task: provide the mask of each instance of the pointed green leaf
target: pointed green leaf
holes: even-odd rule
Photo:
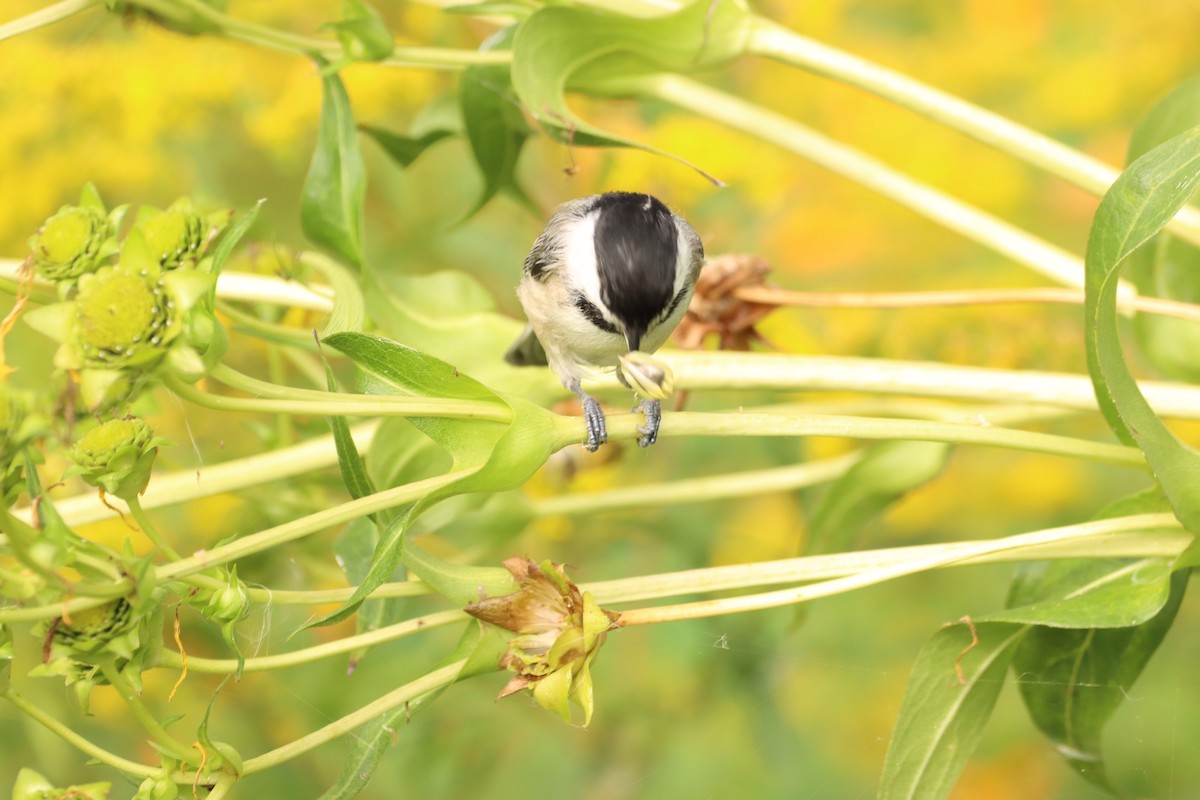
[[[1125,441],[1136,444],[1144,452],[1157,482],[1161,485],[1177,517],[1191,532],[1200,532],[1200,454],[1176,438],[1147,403],[1126,363],[1119,338],[1116,311],[1116,294],[1120,268],[1129,255],[1155,235],[1200,186],[1200,127],[1195,127],[1157,147],[1135,161],[1108,190],[1095,216],[1087,248],[1085,291],[1085,332],[1089,370],[1099,403],[1112,430]]]
[[[213,274],[219,274],[233,251],[253,225],[256,220],[262,205],[266,202],[265,198],[257,201],[254,205],[236,217],[230,226],[223,232],[217,245],[213,252],[210,270]]]
[[[439,594],[461,607],[486,598],[506,596],[519,590],[519,584],[507,570],[501,567],[487,567],[453,564],[437,558],[408,540],[404,545],[403,560],[406,566]]]
[[[833,484],[821,499],[809,524],[809,553],[830,553],[853,549],[854,538],[863,526],[909,492],[933,479],[941,472],[949,453],[949,446],[941,443],[910,441],[896,441],[877,444],[869,448],[863,458]]]
[[[338,262],[316,253],[306,253],[301,255],[300,260],[306,266],[314,268],[324,276],[334,290],[333,308],[321,334],[322,338],[343,332],[361,332],[365,326],[365,305],[360,282],[357,275]]]
[[[510,72],[508,65],[478,65],[464,69],[461,80],[460,100],[467,139],[476,162],[484,178],[484,189],[467,216],[473,215],[503,189],[511,188],[520,196],[525,195],[517,184],[515,170],[521,150],[530,133],[511,83]],[[509,49],[511,45],[515,28],[508,28],[495,34],[483,43],[481,50]]]
[[[454,130],[447,129],[436,129],[419,136],[409,136],[393,133],[381,128],[373,126],[361,125],[360,130],[380,145],[390,158],[401,166],[407,168],[422,154],[433,145],[456,134]]]
[[[978,742],[1003,685],[1005,672],[1025,626],[1002,623],[980,623],[975,626],[979,641],[973,647],[971,632],[965,623],[948,626],[937,632],[920,651],[912,671],[886,758],[878,796],[882,800],[933,800],[948,795]],[[961,664],[964,683],[958,683],[955,666]]]
[[[370,378],[380,391],[409,396],[438,397],[500,401],[498,397],[489,389],[445,362],[422,352],[382,337],[347,332],[339,333],[324,339],[324,343],[349,357],[366,377]]]
[[[1173,575],[1168,601],[1153,619],[1133,627],[1099,630],[1072,630],[1039,626],[1032,627],[1014,654],[1013,667],[1021,694],[1034,722],[1055,744],[1065,759],[1090,783],[1116,794],[1107,777],[1101,749],[1103,728],[1121,703],[1171,626],[1179,607],[1186,586],[1188,571],[1184,570]]]
[[[742,0],[696,0],[675,13],[652,18],[636,18],[579,8],[551,6],[540,9],[520,25],[513,43],[512,82],[525,108],[547,132],[562,141],[580,145],[636,147],[669,157],[700,170],[679,157],[592,126],[573,114],[565,100],[567,90],[624,93],[636,87],[636,80],[663,71],[691,74],[700,69],[721,64],[743,53],[758,21]]]
[[[329,422],[334,438],[341,476],[346,487],[352,498],[357,499],[372,494],[376,491],[367,472],[345,417],[329,417]],[[340,391],[331,367],[326,363],[325,367],[328,391],[333,392]]]
[[[1136,625],[1156,616],[1168,599],[1171,565],[1166,559],[1147,558],[1143,559],[1090,559],[1032,562],[1021,565],[1010,591],[1007,610],[979,618],[979,620],[1011,622],[1066,628],[1116,628]]]
[[[322,76],[323,98],[315,150],[302,190],[301,205],[301,225],[306,236],[315,243],[328,249],[359,269],[363,266],[362,241],[362,217],[366,186],[365,168],[349,99],[341,80],[336,74]]]

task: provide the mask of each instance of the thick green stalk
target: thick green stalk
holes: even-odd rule
[[[994,446],[1144,469],[1148,468],[1143,455],[1137,448],[1041,433],[995,427],[985,424],[975,425],[917,420],[897,420],[880,418],[754,413],[705,413],[679,412],[663,414],[660,435],[665,438],[676,436],[818,436],[880,440],[897,439]],[[608,426],[610,440],[635,440],[641,435],[637,428],[642,422],[641,414],[609,415]],[[582,419],[573,417],[555,417],[560,447],[583,441]]]
[[[100,0],[63,0],[22,17],[0,25],[0,41],[55,23],[90,7],[100,5]]]
[[[143,703],[139,695],[121,672],[111,665],[101,665],[101,670],[106,678],[117,690],[140,723],[163,750],[175,758],[186,763],[197,763],[198,758],[194,751],[169,733]]]
[[[1041,547],[1088,543],[1098,537],[1108,537],[1115,529],[1132,527],[1142,539],[1152,539],[1156,533],[1165,532],[1170,536],[1170,545],[1186,549],[1190,536],[1184,541],[1177,535],[1181,527],[1171,514],[1149,514],[1115,520],[1109,519],[1018,535],[992,541],[944,545],[914,553],[873,568],[807,585],[762,593],[666,606],[637,609],[621,613],[617,624],[623,626],[702,618],[764,609],[799,603],[863,588],[900,577],[985,557],[1034,549]],[[1085,545],[1078,554],[1089,557],[1094,551]],[[1162,543],[1154,540],[1155,550],[1162,551]],[[707,590],[694,584],[693,592]]]
[[[684,77],[666,74],[636,81],[641,94],[664,100],[698,115],[710,118],[793,152],[897,202],[939,224],[1012,259],[1055,281],[1069,286],[1082,287],[1084,279],[1083,259],[1069,252],[1042,240],[1013,225],[904,175],[870,156],[806,127],[783,115]]]
[[[136,495],[127,502],[132,516],[142,531],[158,549],[172,561],[179,561],[183,558],[166,540],[158,531],[153,522],[145,513]]]
[[[466,659],[431,672],[390,692],[374,701],[320,729],[269,752],[245,761],[242,775],[248,775],[276,766],[343,735],[379,716],[419,697],[453,683],[466,664]]]
[[[1108,519],[996,540],[966,541],[829,554],[690,570],[581,584],[581,588],[591,592],[600,603],[620,603],[701,593],[821,581],[873,573],[915,563],[936,562],[932,568],[978,564],[1068,558],[1117,557],[1175,557],[1185,550],[1194,538],[1169,514],[1147,514]]]
[[[354,395],[322,393],[311,390],[276,387],[279,392],[285,392],[291,397],[307,397],[318,395],[333,399],[269,399],[227,397],[199,390],[175,376],[169,374],[164,377],[164,384],[176,394],[194,404],[214,410],[277,413],[306,415],[355,416],[403,416],[446,417],[511,422],[511,410],[497,403],[449,398],[406,397],[393,395]]]
[[[107,764],[127,774],[141,778],[151,777],[158,774],[158,768],[131,761],[102,748],[43,710],[40,706],[28,700],[10,687],[0,693],[0,696],[7,700],[31,718],[85,754],[102,763]]]
[[[246,672],[263,671],[296,666],[405,637],[415,633],[470,619],[464,611],[451,610],[426,615],[360,634],[346,637],[304,649],[268,656],[245,658],[241,668]],[[235,659],[217,659],[188,656],[186,662],[187,670],[206,673],[233,674],[239,670],[239,662]],[[182,668],[185,661],[181,655],[173,650],[163,650],[159,655],[158,666]]]

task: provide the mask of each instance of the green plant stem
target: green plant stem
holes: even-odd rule
[[[1059,283],[1082,288],[1084,280],[1083,260],[1074,254],[1031,235],[1021,229],[897,172],[878,160],[798,123],[783,115],[687,78],[675,75],[662,75],[635,81],[640,94],[657,98],[775,144],[891,199],[939,224],[1012,259]],[[1134,293],[1131,286],[1124,286],[1123,296]]]
[[[199,390],[172,374],[164,376],[164,384],[176,394],[194,404],[214,410],[277,413],[304,415],[359,416],[403,416],[446,417],[504,422],[511,422],[511,410],[506,406],[496,403],[448,398],[426,398],[389,395],[357,395],[322,393],[313,390],[276,388],[281,391],[287,391],[290,397],[309,397],[315,395],[336,398],[317,400],[237,398],[221,396]]]
[[[670,412],[663,414],[660,435],[665,438],[676,436],[820,436],[865,439],[897,439],[944,442],[954,444],[980,444],[1088,460],[1120,466],[1147,469],[1144,456],[1137,448],[1077,439],[1063,436],[980,425],[912,420],[897,420],[880,418],[746,413],[716,413]],[[643,422],[640,413],[608,416],[609,440],[635,440],[641,435],[637,428]],[[583,422],[577,417],[555,417],[560,447],[583,441]]]
[[[759,19],[749,39],[748,52],[784,62],[865,90],[1025,161],[1097,196],[1102,196],[1117,178],[1119,171],[1084,154],[1001,116],[881,66],[803,36],[769,20]],[[1186,207],[1167,227],[1172,232],[1194,244],[1200,244],[1200,210]]]
[[[465,659],[431,672],[390,692],[374,701],[320,729],[269,752],[245,761],[242,775],[249,775],[281,764],[351,731],[374,718],[428,693],[453,683],[466,664]]]
[[[314,352],[318,350],[311,331],[265,321],[252,314],[242,311],[229,302],[219,301],[217,305],[218,313],[233,320],[235,331],[248,334],[263,340],[305,349]]]
[[[154,740],[169,754],[183,762],[195,765],[197,762],[197,757],[188,746],[179,741],[164,729],[152,713],[147,709],[134,689],[122,673],[110,664],[104,664],[99,666],[105,677],[120,694],[134,715]]]
[[[357,587],[346,587],[338,589],[316,590],[278,590],[265,587],[248,586],[246,590],[252,602],[264,604],[293,605],[314,605],[343,602],[351,597]],[[415,580],[382,584],[371,593],[370,599],[379,599],[424,596],[432,593],[432,589],[425,583]],[[219,589],[228,585],[227,581],[199,574],[192,574],[181,579],[184,583],[210,589]]]
[[[759,389],[789,391],[806,390],[881,393],[997,403],[1027,403],[1093,411],[1098,408],[1090,379],[1084,375],[943,365],[938,363],[849,357],[802,356],[768,353],[687,352],[674,350],[656,353],[674,372],[676,390],[732,390]],[[1200,419],[1200,387],[1144,380],[1138,384],[1158,415],[1183,419]],[[585,388],[617,388],[615,376],[599,381],[585,382]]]
[[[1155,531],[1166,531],[1172,536],[1171,544],[1188,544],[1178,540],[1179,523],[1171,514],[1151,514],[1112,520],[1102,520],[1013,536],[993,541],[944,545],[939,549],[913,553],[871,569],[802,586],[762,593],[666,606],[638,609],[622,612],[616,624],[626,626],[700,618],[752,611],[799,603],[863,588],[900,577],[1007,552],[1011,556],[1014,551],[1027,551],[1049,545],[1079,544],[1110,535],[1118,526],[1135,528],[1141,538],[1150,538]],[[694,585],[692,591],[702,591],[708,588]]]
[[[165,6],[177,5],[212,24],[229,38],[311,57],[318,55],[330,60],[337,60],[343,55],[342,46],[335,40],[301,36],[232,17],[200,0],[173,0],[169,3],[162,0],[133,0],[138,4],[161,12]],[[381,63],[395,67],[408,67],[458,69],[477,64],[507,63],[509,57],[507,53],[502,56],[495,52],[425,47],[396,47],[392,55]]]
[[[208,551],[156,568],[158,582],[182,578],[216,565],[225,564],[346,522],[419,499],[438,489],[462,479],[477,470],[473,468],[454,472],[374,493],[241,538]]]
[[[744,496],[789,491],[834,480],[842,475],[862,458],[859,452],[824,460],[768,469],[744,471],[700,478],[669,481],[655,484],[645,484],[602,492],[566,494],[530,502],[530,510],[537,516],[572,515],[606,513],[638,508],[656,508],[667,505],[713,501]]]
[[[215,783],[212,788],[206,796],[204,800],[222,800],[227,797],[230,792],[239,779],[239,777],[227,772],[221,772],[217,778]]]
[[[472,474],[475,469],[467,469],[415,482],[365,496],[247,536],[208,551],[203,551],[174,563],[156,567],[155,583],[160,584],[170,580],[179,580],[214,566],[221,565],[369,514],[419,499],[429,493]],[[0,609],[0,622],[13,622],[49,619],[100,605],[108,600],[128,593],[135,588],[128,579],[114,583],[110,593],[103,596],[76,598],[62,602],[21,608]]]
[[[248,672],[287,668],[300,665],[405,637],[416,633],[470,619],[464,611],[450,610],[426,615],[360,634],[347,637],[315,646],[277,655],[245,658],[244,671]],[[187,670],[206,673],[233,674],[239,669],[237,659],[216,659],[187,656]],[[181,654],[172,650],[164,650],[160,653],[158,666],[182,668],[184,662]]]
[[[140,502],[144,509],[158,508],[223,493],[232,492],[334,466],[338,463],[332,435],[322,435],[292,446],[193,470],[155,475]],[[73,526],[109,518],[114,513],[100,502],[95,492],[89,492],[55,501],[56,509],[67,524]],[[351,427],[351,435],[360,451],[368,449],[379,424],[376,420]],[[14,511],[15,516],[28,523],[31,517],[31,510],[26,507]]]
[[[132,776],[143,778],[151,777],[158,774],[158,769],[123,758],[97,745],[22,696],[10,687],[0,693],[0,697],[3,697],[31,718],[88,756]]]
[[[965,541],[838,553],[690,570],[581,584],[581,588],[591,592],[599,603],[621,603],[701,593],[823,581],[875,572],[907,564],[934,560],[941,567],[1049,559],[1116,557],[1175,557],[1185,550],[1193,538],[1171,514],[1148,514],[1102,520],[1064,528],[1018,535],[999,540]],[[1021,544],[1021,537],[1047,538],[1046,542]],[[1064,531],[1080,535],[1062,535]]]
[[[164,539],[143,509],[137,495],[127,501],[130,512],[137,524],[155,546],[169,559],[176,562],[182,559],[178,552]]]
[[[22,17],[0,25],[0,41],[58,22],[92,6],[99,5],[99,0],[64,0]]]

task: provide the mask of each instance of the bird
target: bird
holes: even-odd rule
[[[560,378],[565,388],[579,397],[583,407],[587,436],[584,446],[592,453],[608,440],[605,416],[598,402],[582,389],[581,379],[595,368],[616,367],[621,356],[633,350],[651,354],[665,342],[686,312],[705,258],[702,240],[693,227],[655,197],[644,193],[614,191],[569,200],[554,211],[525,259],[517,293],[529,323],[505,355],[506,362],[517,366],[548,365]],[[661,417],[660,400],[644,398],[632,410],[644,413],[646,425],[638,426],[640,447],[656,443]]]

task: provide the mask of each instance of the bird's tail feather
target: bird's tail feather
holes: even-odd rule
[[[506,362],[515,366],[544,366],[548,364],[547,358],[543,347],[528,324],[522,333],[506,352],[505,357]]]

